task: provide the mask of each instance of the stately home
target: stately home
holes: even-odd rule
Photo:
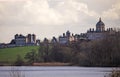
[[[86,34],[87,39],[92,40],[98,40],[103,39],[106,35],[108,33],[112,32],[114,30],[111,28],[107,28],[109,29],[105,30],[105,25],[101,19],[100,17],[99,20],[96,25],[96,29],[92,28],[89,29]]]
[[[13,40],[14,40],[14,44],[17,46],[22,46],[26,44],[26,37],[21,34],[20,35],[16,34]]]
[[[111,34],[116,32],[111,28],[109,28],[105,29],[105,25],[103,21],[102,21],[100,17],[99,20],[96,24],[96,29],[92,28],[89,29],[86,33],[76,34],[75,35],[68,30],[68,31],[65,32],[67,33],[62,33],[64,34],[58,37],[59,38],[53,37],[51,41],[49,41],[46,37],[43,42],[43,43],[58,44],[66,45],[70,43],[85,41],[89,41],[92,40],[90,41],[96,40],[100,40],[106,37],[106,34]],[[40,45],[40,40],[36,40],[36,35],[34,34],[29,34],[26,36],[25,36],[21,34],[17,34],[13,37],[15,38],[8,44],[0,44],[0,48],[8,47],[21,46],[37,45]]]
[[[95,40],[100,40],[106,37],[106,34],[114,33],[114,30],[111,28],[109,28],[105,29],[105,25],[103,21],[101,19],[100,17],[99,20],[96,25],[96,29],[92,28],[91,28],[85,33],[77,34],[73,35],[72,33],[72,36],[70,31],[67,31],[66,34],[64,32],[63,35],[59,37],[59,43],[62,44],[67,44],[73,42],[77,42],[82,40],[87,41],[92,40],[90,41]]]
[[[64,32],[62,36],[59,36],[59,43],[62,44],[68,44],[70,42],[74,41],[74,35],[72,33],[72,36],[70,31],[67,31],[66,34]]]
[[[34,34],[29,34],[26,36],[25,36],[21,34],[16,34],[14,37],[14,38],[11,42],[10,44],[13,45],[14,44],[16,46],[20,46],[31,45],[35,45],[37,40],[36,39],[36,35]]]

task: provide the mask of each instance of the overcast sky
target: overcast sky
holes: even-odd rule
[[[39,39],[43,40],[44,37],[51,38],[54,36],[58,37],[60,35],[68,30],[74,33],[81,34],[79,33],[85,32],[90,28],[95,28],[95,26],[99,19],[99,17],[101,17],[106,26],[106,28],[111,27],[120,27],[120,0],[0,0],[0,43],[3,42],[10,42],[14,37],[14,35],[18,33],[19,34],[27,35],[28,33],[32,33],[36,34]]]

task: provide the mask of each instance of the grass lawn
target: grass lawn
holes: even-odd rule
[[[10,48],[6,48],[0,49],[0,62],[14,62],[16,59],[17,55],[20,55],[23,59],[25,61],[24,57],[26,53],[30,52],[32,49],[37,50],[38,50],[39,47],[37,46],[27,46],[23,47],[18,47]]]

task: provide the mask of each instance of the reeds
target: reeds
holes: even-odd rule
[[[18,68],[12,67],[10,73],[10,77],[25,77],[25,74],[20,70]]]
[[[120,69],[114,69],[111,73],[104,77],[120,77]]]

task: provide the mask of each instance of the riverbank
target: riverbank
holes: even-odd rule
[[[85,67],[120,67],[120,65],[118,66],[114,66],[116,65],[112,66],[107,65],[109,66],[98,66],[100,65],[96,66],[90,66],[78,65],[70,63],[66,63],[58,62],[44,62],[42,63],[35,63],[31,64],[25,63],[22,65],[20,66],[78,66],[82,67],[80,66]],[[17,66],[13,64],[14,63],[4,62],[0,62],[0,66]]]
[[[33,66],[71,66],[71,63],[62,63],[58,62],[54,62],[52,63],[33,63]]]
[[[32,65],[24,63],[26,64],[22,65],[20,66],[72,66],[72,64],[71,63],[67,63],[55,62],[48,62],[46,63],[33,63]],[[0,66],[15,66],[10,63],[6,63],[8,62],[4,63],[0,63]]]

